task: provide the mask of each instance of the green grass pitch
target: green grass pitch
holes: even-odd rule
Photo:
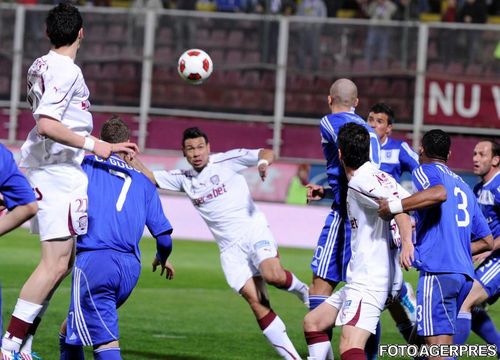
[[[213,243],[175,240],[171,260],[176,268],[175,280],[169,281],[151,272],[150,263],[155,252],[155,245],[152,239],[146,238],[142,240],[143,268],[139,284],[127,302],[120,310],[120,341],[123,358],[131,360],[164,359],[178,360],[219,359],[279,359],[262,334],[247,304],[227,286],[220,267],[217,246]],[[3,290],[3,318],[5,327],[21,287],[38,262],[39,256],[39,239],[22,229],[0,238],[0,278]],[[40,353],[45,360],[58,360],[58,337],[59,325],[66,315],[70,293],[70,282],[68,277],[60,286],[40,326],[34,345],[34,350]],[[307,309],[294,296],[271,287],[270,294],[272,307],[285,323],[291,338],[300,354],[306,359],[307,349],[302,330],[302,321]],[[309,266],[312,250],[280,248],[283,265],[309,284],[311,277]],[[384,311],[382,319],[382,343],[404,343],[388,313]],[[496,304],[488,310],[498,326],[500,324],[500,311]],[[415,285],[417,277],[415,271],[405,274],[407,280]],[[338,329],[334,333],[334,349],[338,360]],[[472,343],[482,343],[474,334],[468,340]],[[91,351],[86,351],[86,359],[92,359]],[[317,239],[310,239],[313,244]]]

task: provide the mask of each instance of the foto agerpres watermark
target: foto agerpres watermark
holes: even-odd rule
[[[400,344],[380,344],[378,350],[378,356],[399,357],[469,357],[496,357],[497,353],[496,345],[485,344],[443,345],[445,344],[435,345],[424,345],[420,346],[416,345]]]

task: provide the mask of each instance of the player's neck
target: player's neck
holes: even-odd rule
[[[332,114],[346,112],[354,112],[354,108],[338,105],[332,105],[331,108]]]
[[[500,170],[499,168],[494,168],[492,167],[489,172],[482,177],[482,182],[485,183],[489,182]]]
[[[57,49],[53,47],[52,50],[53,51],[60,55],[66,56],[70,57],[73,61],[76,59],[77,49],[78,51],[78,47],[75,43],[69,46],[64,46],[57,48]]]

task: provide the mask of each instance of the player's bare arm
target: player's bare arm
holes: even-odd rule
[[[271,165],[274,160],[274,154],[272,150],[268,149],[261,149],[259,152],[258,157],[259,159],[257,165],[260,177],[261,177],[262,181],[264,181],[267,175],[267,169],[269,165]]]
[[[492,236],[491,234],[483,238],[477,240],[471,243],[471,249],[472,255],[476,255],[487,252],[489,253],[494,247],[494,241]]]
[[[412,266],[414,259],[414,246],[412,240],[412,227],[411,220],[410,216],[406,213],[401,213],[394,216],[394,220],[395,220],[398,227],[401,238],[401,243],[400,264],[405,270],[409,270]]]
[[[9,211],[5,216],[0,217],[0,237],[15,228],[19,226],[23,223],[28,220],[35,215],[38,209],[37,201],[28,204],[16,206],[13,210]]]
[[[143,173],[156,187],[158,185],[155,179],[153,172],[148,169],[137,157],[133,157],[125,156],[125,160],[128,164],[129,165]]]
[[[473,255],[473,262],[477,264],[480,264],[487,258],[496,250],[500,249],[500,236],[496,238],[495,238],[493,242],[493,249],[489,251],[482,252],[475,255]]]
[[[442,185],[437,185],[430,188],[417,192],[411,196],[401,200],[397,199],[389,202],[387,199],[378,200],[379,206],[378,214],[383,219],[387,221],[391,220],[394,214],[400,213],[404,211],[406,212],[414,210],[428,208],[437,205],[447,200],[447,193],[446,188]]]
[[[37,129],[39,134],[47,137],[59,143],[70,146],[87,150],[104,159],[108,159],[112,152],[125,152],[130,156],[134,156],[138,152],[138,148],[136,144],[127,142],[122,143],[112,144],[105,142],[96,141],[88,136],[88,138],[77,134],[69,129],[58,121],[52,118],[44,116],[41,116],[37,123]]]

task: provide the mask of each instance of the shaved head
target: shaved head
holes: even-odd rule
[[[356,85],[350,80],[345,78],[342,78],[335,81],[332,85],[330,89],[330,96],[333,102],[333,105],[336,105],[346,107],[355,107],[357,104],[358,93]]]

